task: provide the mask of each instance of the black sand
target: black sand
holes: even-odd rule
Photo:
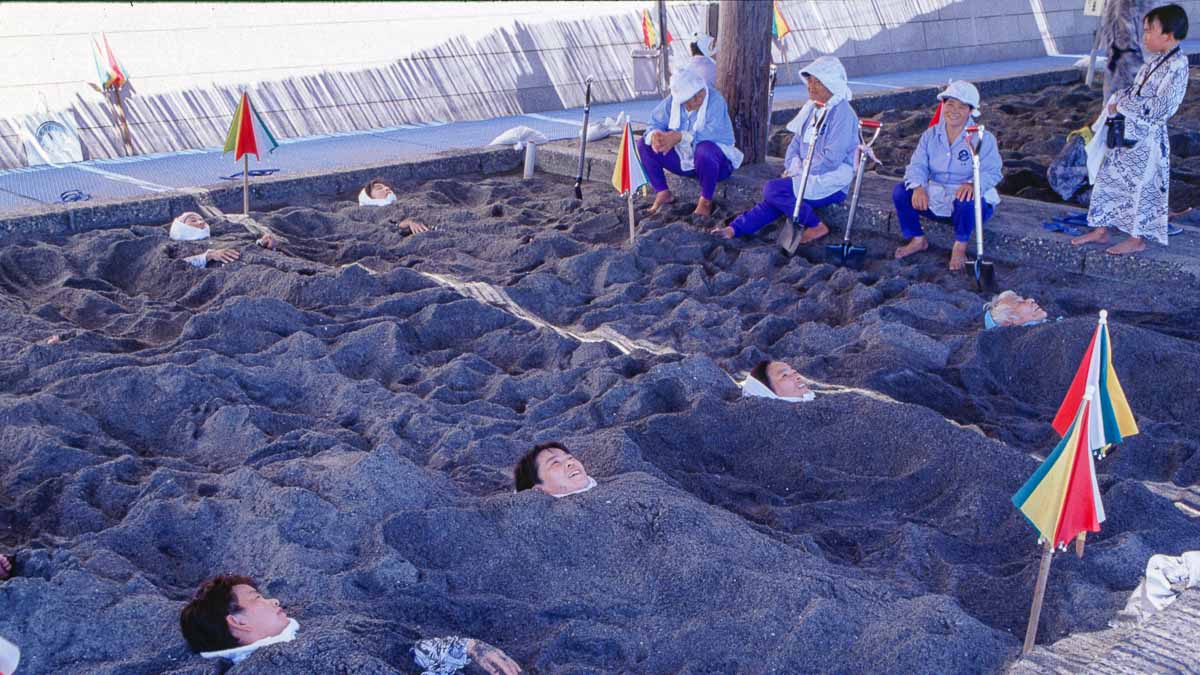
[[[103,231],[0,250],[0,545],[19,552],[17,578],[0,585],[0,633],[22,646],[28,672],[215,673],[221,668],[188,654],[177,629],[178,610],[202,579],[223,570],[253,574],[302,624],[299,641],[264,650],[229,673],[410,672],[398,645],[413,635],[467,634],[496,644],[533,672],[994,672],[1017,656],[1038,559],[1036,535],[1008,500],[1056,441],[1049,422],[1081,356],[1101,306],[1110,309],[1116,366],[1143,431],[1099,466],[1108,520],[1083,559],[1056,557],[1039,639],[1103,627],[1136,584],[1149,555],[1200,548],[1198,524],[1161,493],[1200,480],[1197,301],[1194,289],[1103,282],[1044,269],[1000,269],[1001,280],[1067,319],[1037,327],[980,332],[982,298],[934,252],[903,265],[878,256],[860,273],[823,264],[815,253],[786,260],[765,239],[721,242],[686,222],[687,205],[646,224],[632,252],[624,241],[623,202],[602,185],[589,185],[586,203],[573,200],[567,180],[469,177],[400,186],[398,205],[372,211],[347,202],[283,208],[259,218],[292,240],[285,253],[244,247],[242,262],[197,271],[166,255],[165,227]],[[531,442],[564,439],[601,482],[594,491],[562,500],[510,492],[509,467]],[[770,354],[829,386],[809,405],[743,399],[724,373],[746,369]],[[608,329],[664,347],[660,355],[575,340],[440,285],[421,272],[492,284],[543,321],[580,330]],[[441,228],[402,238],[392,225],[408,215]],[[877,254],[896,242],[866,240]]]

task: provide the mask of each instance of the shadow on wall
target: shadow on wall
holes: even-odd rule
[[[276,138],[293,138],[436,121],[463,121],[583,106],[585,78],[593,76],[593,102],[613,102],[634,99],[630,53],[641,44],[640,14],[502,27],[477,42],[459,36],[437,47],[423,50],[387,66],[357,71],[319,73],[241,86],[206,85],[183,91],[126,98],[125,105],[136,154],[144,154],[221,146],[242,89],[246,88]],[[72,107],[81,141],[92,158],[123,157],[120,133],[108,104],[97,97],[79,94]],[[0,169],[27,166],[24,151],[13,120],[0,120]],[[668,22],[673,34],[684,35],[704,25],[704,3],[671,3]],[[680,57],[685,49],[681,40],[672,44]]]
[[[293,138],[436,121],[463,121],[583,106],[584,79],[594,76],[593,101],[600,103],[634,99],[630,53],[641,44],[640,15],[632,14],[500,28],[477,42],[459,37],[386,66],[358,71],[320,73],[246,85],[262,116],[278,138]],[[1084,21],[1076,0],[1035,0],[997,3],[991,0],[850,0],[843,2],[780,0],[779,7],[794,31],[783,40],[786,51],[775,50],[775,62],[789,61],[781,74],[781,85],[798,81],[798,67],[825,53],[840,56],[852,76],[1045,55],[1048,45],[1062,51],[1086,51],[1090,45],[1091,21]],[[201,85],[189,90],[126,98],[126,109],[136,154],[220,147],[243,86]],[[110,106],[97,97],[80,94],[71,107],[87,157],[117,158],[125,154]],[[668,4],[673,62],[688,58],[684,36],[705,26],[708,2]],[[14,120],[0,120],[0,169],[28,165]]]

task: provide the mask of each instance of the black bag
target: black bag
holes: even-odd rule
[[[1125,125],[1126,119],[1123,114],[1118,113],[1108,116],[1106,123],[1106,146],[1110,149],[1133,147],[1137,142],[1125,138]]]

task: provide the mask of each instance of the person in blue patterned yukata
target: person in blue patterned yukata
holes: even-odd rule
[[[1107,149],[1096,175],[1088,212],[1088,224],[1093,230],[1072,240],[1072,244],[1108,243],[1111,229],[1118,229],[1129,235],[1126,240],[1107,249],[1108,254],[1121,255],[1145,250],[1147,237],[1167,246],[1170,155],[1167,121],[1178,109],[1186,93],[1189,78],[1188,59],[1180,50],[1179,43],[1188,33],[1188,15],[1177,5],[1166,5],[1147,12],[1144,21],[1143,44],[1149,57],[1137,74],[1132,85],[1113,94],[1107,103],[1108,125],[1114,115],[1123,115],[1126,146]]]
[[[253,580],[245,576],[220,575],[205,582],[180,614],[180,627],[189,647],[208,659],[226,659],[236,664],[246,659],[259,648],[296,639],[300,623],[288,616],[277,600],[264,597]],[[457,637],[418,639],[411,649],[415,664],[424,675],[452,675],[474,662],[491,675],[517,675],[521,668],[499,649],[479,640]]]
[[[716,89],[707,85],[703,77],[691,68],[685,68],[671,79],[670,94],[653,111],[649,126],[637,144],[640,157],[647,176],[656,194],[650,213],[654,213],[675,200],[667,184],[664,169],[678,175],[697,179],[700,185],[700,195],[694,211],[695,215],[706,216],[712,215],[714,194],[717,183],[728,178],[743,160],[743,153],[735,147],[734,135],[726,101]]]
[[[810,143],[815,143],[812,165],[798,219],[804,227],[799,244],[814,242],[829,233],[829,227],[819,219],[815,209],[843,201],[854,174],[854,157],[858,142],[858,117],[849,102],[852,97],[844,67],[837,58],[825,56],[816,60],[802,71],[809,90],[809,99],[786,128],[795,134],[785,153],[783,177],[769,181],[764,185],[762,201],[724,226],[715,228],[712,232],[726,238],[752,235],[781,216],[791,217],[800,187],[802,168]],[[817,102],[828,110],[819,132],[815,129]]]
[[[895,259],[901,259],[927,249],[929,245],[920,222],[921,217],[954,224],[954,239],[949,268],[956,271],[965,266],[967,245],[974,228],[974,206],[973,165],[967,145],[966,131],[970,118],[978,115],[980,104],[979,92],[970,82],[953,81],[937,97],[942,101],[941,120],[923,133],[907,167],[903,182],[896,185],[893,191],[893,201],[903,236],[911,240],[895,251]],[[982,218],[986,223],[1000,199],[996,186],[1002,180],[1002,161],[995,137],[985,131],[979,147],[981,189],[983,193]]]

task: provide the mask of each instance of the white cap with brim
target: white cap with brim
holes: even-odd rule
[[[946,89],[937,95],[938,100],[943,100],[947,98],[952,98],[961,102],[967,105],[972,109],[971,117],[979,117],[980,100],[980,96],[977,88],[971,83],[961,80],[955,80],[948,83]]]

